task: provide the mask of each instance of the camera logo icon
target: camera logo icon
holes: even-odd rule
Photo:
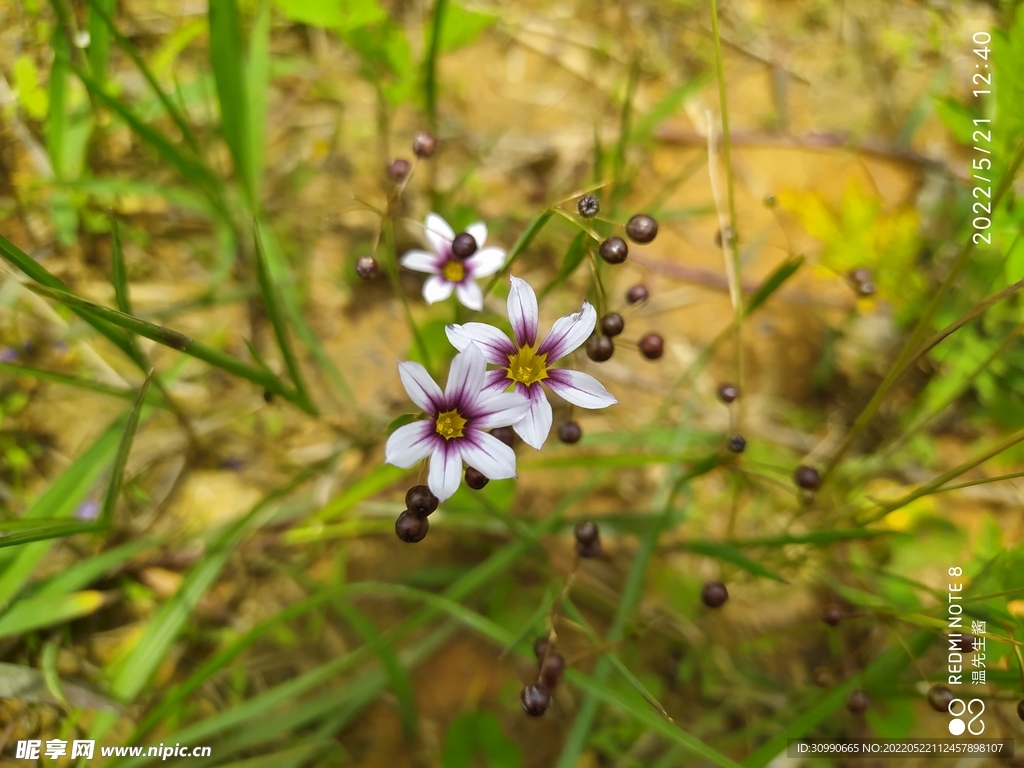
[[[963,735],[965,731],[974,736],[980,736],[985,731],[985,723],[981,718],[986,707],[983,700],[975,698],[966,703],[961,699],[952,699],[948,706],[948,711],[952,718],[948,725],[949,732],[955,736]],[[964,715],[972,715],[965,724]]]

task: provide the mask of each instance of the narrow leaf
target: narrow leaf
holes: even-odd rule
[[[773,271],[757,288],[751,296],[747,303],[745,314],[751,314],[782,286],[790,277],[797,272],[804,262],[804,256],[799,256],[794,258],[789,258]]]
[[[243,50],[240,14],[236,0],[208,0],[208,18],[210,37],[210,59],[220,106],[222,130],[233,160],[237,177],[251,206],[255,204],[252,169],[251,164],[248,104],[243,66]]]
[[[133,314],[129,291],[126,262],[124,257],[117,218],[112,215],[111,220],[112,246],[112,282],[114,287],[116,304],[118,309],[125,314]]]
[[[684,549],[730,563],[754,575],[769,578],[782,583],[788,583],[784,578],[761,564],[749,558],[737,549],[729,544],[707,541],[689,541],[682,544]]]
[[[107,596],[102,592],[90,590],[61,595],[57,597],[49,596],[19,599],[0,617],[0,638],[20,635],[33,630],[66,623],[74,619],[93,613],[107,602]]]
[[[27,702],[36,702],[56,705],[61,703],[48,689],[44,676],[40,671],[30,667],[0,662],[0,699],[9,699]],[[69,683],[62,683],[62,689],[70,706],[96,710],[105,710],[116,713],[120,711],[120,707],[108,699],[80,686]]]

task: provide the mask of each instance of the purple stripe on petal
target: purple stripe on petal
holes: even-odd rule
[[[403,468],[410,468],[439,449],[444,440],[436,431],[435,422],[431,419],[404,425],[395,430],[387,441],[385,462]]]
[[[561,317],[553,325],[551,331],[538,348],[538,353],[547,353],[547,363],[550,364],[562,358],[582,345],[590,336],[593,332],[596,324],[596,310],[588,302],[584,302],[580,312]]]
[[[481,349],[488,363],[499,365],[508,365],[510,355],[515,353],[515,347],[503,332],[492,326],[482,323],[472,322],[460,325],[449,323],[446,327],[446,335],[454,347],[460,351],[464,350],[470,343],[474,343]]]
[[[415,362],[399,362],[399,372],[402,383],[412,401],[420,408],[432,416],[436,416],[444,399],[440,387],[436,384],[422,365]]]
[[[496,438],[478,430],[470,430],[462,444],[462,458],[468,465],[473,467],[490,479],[504,479],[516,477],[516,458],[513,449],[506,445]]]
[[[588,374],[578,371],[563,369],[549,369],[548,378],[545,382],[550,389],[564,399],[576,406],[588,409],[597,409],[604,408],[617,403],[617,399],[595,378]]]
[[[432,454],[428,476],[428,486],[441,503],[452,496],[460,485],[462,473],[461,440],[449,440]]]
[[[507,301],[507,312],[516,341],[520,347],[533,346],[536,342],[539,320],[539,315],[536,295],[531,286],[524,280],[511,276],[511,288]]]
[[[454,358],[450,370],[444,397],[447,409],[455,408],[459,413],[464,414],[471,409],[483,388],[486,368],[486,360],[479,348],[475,344],[471,344]]]
[[[553,419],[552,409],[540,385],[536,383],[529,388],[530,408],[522,419],[513,425],[514,431],[529,445],[539,450],[547,438],[551,428]]]

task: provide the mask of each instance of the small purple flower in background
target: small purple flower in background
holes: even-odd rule
[[[9,363],[17,360],[19,356],[18,350],[12,347],[4,347],[0,349],[0,362],[5,362]]]
[[[95,520],[98,516],[100,511],[100,505],[98,501],[94,500],[86,500],[78,506],[74,514],[76,519],[87,521]]]
[[[483,305],[483,293],[474,280],[495,274],[501,267],[506,255],[505,250],[497,247],[483,247],[487,236],[487,227],[482,221],[468,226],[466,232],[476,244],[471,256],[460,258],[453,252],[452,246],[457,234],[444,219],[434,213],[429,213],[425,221],[425,234],[432,251],[412,250],[401,256],[400,265],[412,270],[431,274],[423,286],[423,295],[428,304],[447,299],[454,290],[459,301],[468,308],[479,311]]]
[[[399,371],[402,382],[411,400],[427,414],[428,418],[397,428],[386,444],[386,462],[402,468],[409,468],[430,455],[428,488],[442,502],[454,494],[461,482],[463,460],[491,480],[516,477],[515,454],[511,448],[483,430],[510,425],[522,418],[530,404],[519,394],[484,390],[486,362],[480,350],[472,346],[454,357],[444,393],[419,362],[399,362]]]
[[[596,310],[585,300],[580,312],[562,317],[555,321],[548,336],[538,344],[539,315],[536,294],[527,282],[513,276],[511,280],[512,287],[507,302],[507,309],[515,340],[511,340],[499,329],[483,323],[450,324],[445,328],[449,339],[457,349],[463,350],[476,345],[482,350],[488,362],[501,367],[487,372],[488,391],[504,391],[513,383],[516,391],[530,398],[530,410],[523,419],[513,425],[513,429],[528,444],[539,450],[549,434],[552,423],[552,409],[543,391],[542,383],[571,404],[588,409],[605,408],[618,402],[597,379],[583,372],[549,367],[582,345],[591,336],[596,324]]]

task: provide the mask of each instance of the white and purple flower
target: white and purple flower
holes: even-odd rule
[[[457,235],[449,224],[437,214],[429,213],[425,221],[425,236],[433,252],[413,249],[402,256],[399,263],[409,269],[431,274],[424,284],[423,295],[428,304],[447,299],[454,290],[459,301],[469,309],[480,310],[483,306],[483,293],[474,280],[483,277],[490,276],[499,270],[504,262],[506,253],[504,249],[493,247],[483,247],[487,236],[487,227],[482,221],[468,226],[466,232],[473,237],[477,249],[468,259],[459,259],[452,251],[452,243]]]
[[[397,428],[386,444],[386,463],[409,469],[427,456],[431,458],[427,484],[433,494],[442,502],[454,494],[461,482],[463,460],[491,480],[516,477],[515,453],[512,449],[483,430],[511,425],[522,418],[529,408],[529,402],[520,394],[485,389],[486,360],[477,347],[471,346],[454,357],[444,393],[419,362],[399,362],[399,371],[402,382],[411,400],[427,414],[428,418]]]
[[[542,383],[567,401],[581,408],[600,409],[618,402],[597,379],[584,372],[550,367],[583,344],[591,336],[596,324],[596,309],[585,300],[580,311],[557,319],[546,338],[538,344],[539,315],[536,294],[527,282],[513,276],[507,303],[508,316],[513,330],[514,342],[497,328],[483,323],[449,324],[446,328],[448,338],[457,349],[465,350],[478,345],[489,363],[501,367],[486,373],[487,391],[504,391],[514,384],[515,390],[529,399],[530,407],[524,418],[511,426],[527,444],[539,450],[549,434],[552,423],[552,409],[543,391]]]

